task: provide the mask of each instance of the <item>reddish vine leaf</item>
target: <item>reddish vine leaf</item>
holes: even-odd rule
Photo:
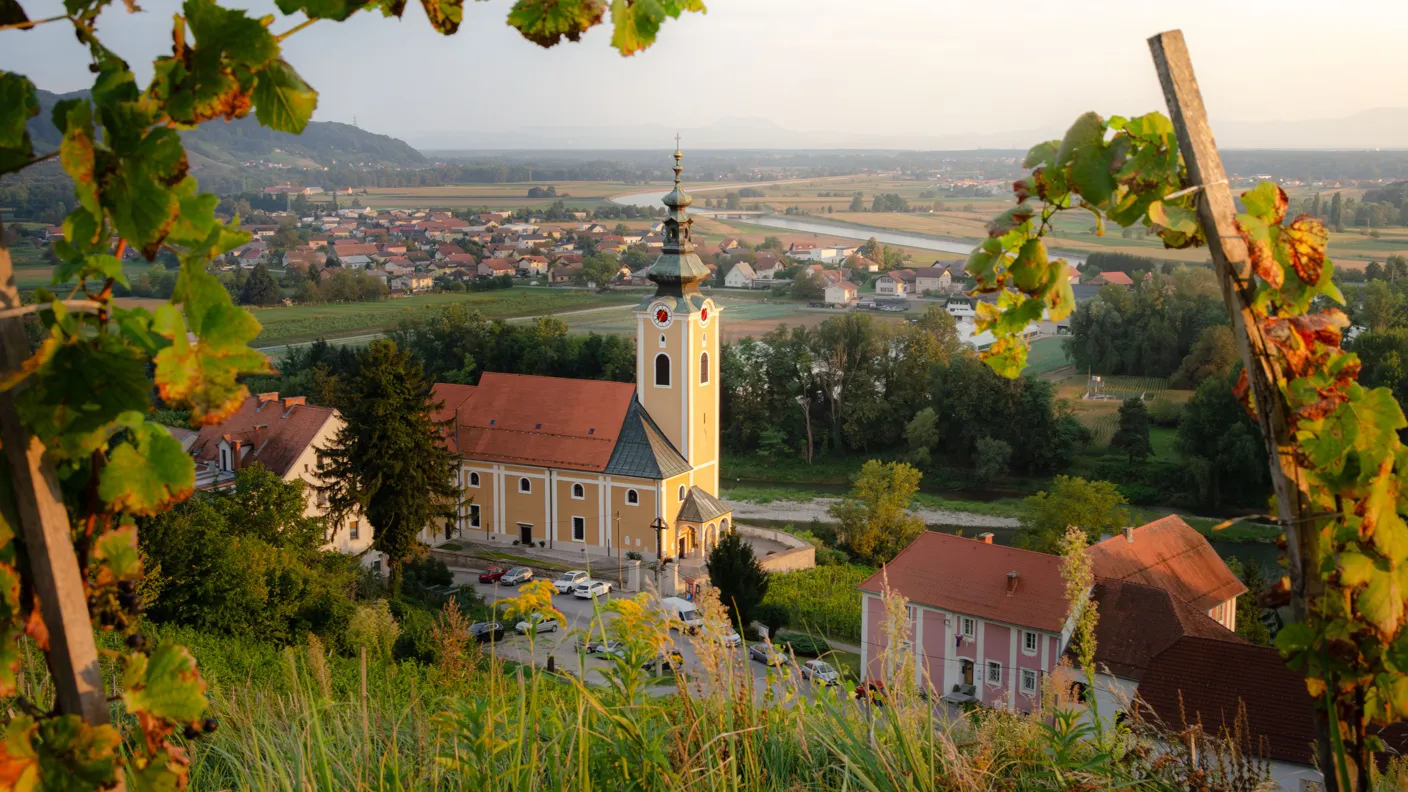
[[[522,35],[530,41],[546,48],[556,45],[564,38],[575,43],[586,30],[602,22],[606,6],[604,0],[517,0],[508,16],[508,24],[519,30]]]
[[[98,493],[110,511],[146,516],[160,513],[175,503],[185,499],[194,491],[195,477],[193,463],[178,441],[161,426],[143,421],[132,430],[132,441],[117,444],[110,453],[107,464],[101,472]],[[120,579],[137,568],[134,530],[128,537],[121,528],[107,533],[99,541],[100,551],[105,553],[112,573]],[[131,556],[124,551],[127,537],[131,540]]]
[[[19,645],[19,639],[23,633],[23,614],[21,610],[20,590],[21,582],[19,571],[10,564],[0,563],[0,696],[11,696],[15,695],[22,655]]]
[[[1248,213],[1271,226],[1279,225],[1283,220],[1289,205],[1289,200],[1285,192],[1275,182],[1263,181],[1251,190],[1242,193],[1241,197]]]
[[[433,27],[439,32],[446,35],[452,35],[457,31],[462,21],[463,9],[463,0],[422,0],[422,4]]]
[[[1235,220],[1239,233],[1247,246],[1250,262],[1254,273],[1274,289],[1280,289],[1284,281],[1284,271],[1275,258],[1272,236],[1272,230],[1265,221],[1248,214],[1238,214]]]
[[[1287,244],[1289,261],[1302,281],[1308,284],[1316,284],[1320,281],[1322,268],[1326,260],[1325,253],[1329,238],[1328,230],[1319,220],[1308,215],[1300,215],[1289,226],[1282,229],[1282,236]]]
[[[31,715],[21,714],[12,719],[5,729],[3,742],[0,742],[0,789],[31,790],[45,789],[94,790],[106,787],[117,772],[121,737],[111,725],[89,726],[78,715],[60,715],[36,721]]]
[[[987,226],[987,233],[990,238],[1000,238],[1028,224],[1036,214],[1036,209],[1021,203],[1007,210],[992,221]]]
[[[130,711],[161,720],[178,723],[190,723],[200,719],[209,703],[205,694],[206,684],[197,671],[195,659],[185,647],[169,643],[161,643],[148,655],[137,653],[126,654],[123,676],[123,699]]]

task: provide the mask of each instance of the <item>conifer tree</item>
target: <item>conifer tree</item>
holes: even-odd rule
[[[357,369],[340,382],[335,401],[346,422],[330,448],[319,450],[319,464],[326,484],[317,489],[327,497],[331,525],[342,526],[348,517],[360,512],[373,528],[373,548],[387,555],[392,591],[399,591],[402,565],[415,554],[418,533],[437,520],[455,518],[460,494],[455,482],[456,458],[443,442],[444,425],[433,418],[442,405],[432,401],[431,387],[420,364],[390,341],[373,342],[357,359]]]
[[[1150,418],[1148,409],[1143,400],[1136,396],[1125,400],[1119,409],[1118,428],[1111,440],[1110,448],[1124,451],[1131,462],[1144,460],[1153,454],[1150,436]]]
[[[241,303],[247,305],[272,305],[278,303],[281,298],[281,294],[278,283],[272,276],[264,262],[260,261],[252,269],[248,278],[244,283],[240,299]]]
[[[736,626],[746,627],[752,620],[767,591],[769,583],[767,572],[763,570],[751,547],[735,530],[726,531],[710,553],[706,563],[710,581],[718,590],[721,601],[728,609],[731,622]]]

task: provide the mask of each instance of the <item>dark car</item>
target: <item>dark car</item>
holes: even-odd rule
[[[497,642],[502,641],[505,636],[505,630],[502,624],[495,622],[479,622],[471,625],[469,629],[470,636],[478,642],[483,643],[492,641]]]
[[[478,579],[480,583],[488,584],[498,582],[503,576],[508,569],[504,567],[492,566],[480,573]]]
[[[641,668],[654,673],[658,664],[661,672],[666,670],[673,671],[677,671],[682,668],[684,661],[683,654],[676,650],[671,650],[652,659],[646,661]]]
[[[866,701],[867,700],[878,706],[884,706],[886,690],[883,681],[878,681],[864,682],[857,685],[855,689],[855,695],[858,700]]]

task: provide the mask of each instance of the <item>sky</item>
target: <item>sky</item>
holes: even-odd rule
[[[425,147],[508,147],[516,140],[556,141],[568,145],[620,140],[624,148],[666,129],[690,130],[721,145],[931,144],[935,147],[1026,146],[1033,130],[1058,131],[1086,109],[1128,115],[1163,107],[1145,38],[1157,32],[1181,27],[1187,39],[1214,127],[1236,137],[1274,136],[1281,122],[1343,118],[1378,108],[1408,108],[1408,6],[1398,0],[1108,0],[976,2],[972,0],[706,0],[709,11],[668,21],[651,50],[625,59],[609,47],[609,24],[547,51],[525,40],[505,23],[511,0],[468,3],[460,32],[448,38],[435,33],[414,1],[401,21],[364,13],[345,23],[318,22],[285,41],[286,57],[321,94],[316,119],[348,122]],[[26,74],[41,88],[63,92],[89,85],[86,57],[70,30],[58,22],[24,32],[0,31],[0,69]],[[118,2],[104,13],[99,29],[104,41],[130,61],[145,81],[152,58],[170,49],[172,0],[144,0],[144,13],[128,14]],[[1357,145],[1351,123],[1321,127],[1322,145]],[[1389,130],[1366,145],[1408,146],[1408,123]],[[20,0],[32,19],[60,12],[59,0]],[[226,5],[277,14],[269,0],[227,0]],[[279,18],[272,29],[283,31],[299,20]]]

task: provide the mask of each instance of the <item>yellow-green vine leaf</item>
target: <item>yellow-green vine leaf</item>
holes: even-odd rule
[[[1284,191],[1273,182],[1265,181],[1241,195],[1243,203],[1249,213],[1268,225],[1278,225],[1282,222],[1289,204],[1289,200]]]
[[[433,27],[439,32],[446,35],[452,35],[457,31],[462,21],[463,9],[463,0],[422,0],[422,4]]]
[[[965,271],[975,279],[978,291],[987,292],[1002,287],[1002,278],[996,273],[996,266],[1003,254],[1003,249],[1001,244],[998,240],[990,238],[980,243],[970,254],[965,265]]]
[[[1046,293],[1045,299],[1050,321],[1061,321],[1068,317],[1074,310],[1076,303],[1065,260],[1059,260],[1054,264],[1057,268],[1054,284]]]
[[[257,117],[261,124],[272,129],[299,134],[304,130],[317,105],[317,92],[308,86],[291,66],[281,59],[273,61],[256,74],[253,95]]]
[[[133,428],[131,441],[117,444],[102,471],[99,483],[99,497],[105,501],[109,510],[135,515],[153,515],[190,496],[194,489],[195,478],[193,462],[177,440],[161,426],[146,421]],[[115,553],[121,552],[121,530],[108,532],[99,542],[109,542],[109,548]],[[124,561],[135,562],[135,533],[132,533],[133,557]]]
[[[1403,618],[1405,606],[1405,575],[1408,571],[1406,567],[1390,568],[1386,562],[1376,562],[1363,591],[1356,598],[1356,606],[1359,613],[1377,631],[1381,638],[1390,639],[1397,634]]]
[[[6,563],[0,563],[0,696],[11,696],[15,695],[22,655],[19,645],[19,640],[23,633],[23,623],[20,602],[20,575],[16,568]]]
[[[125,656],[126,664],[123,676],[123,699],[130,711],[163,720],[179,723],[191,723],[200,718],[207,708],[206,684],[198,672],[195,659],[185,647],[170,643],[161,643],[148,655],[132,653]]]
[[[1026,367],[1028,348],[1025,342],[1017,338],[1011,337],[1005,337],[997,340],[986,350],[980,353],[981,358],[996,374],[1009,379],[1016,379]]]
[[[1099,145],[1103,142],[1106,126],[1100,115],[1092,111],[1079,116],[1063,137],[1055,157],[1055,165],[1070,165],[1074,160],[1075,154],[1080,148]]]
[[[37,720],[22,713],[14,717],[6,727],[0,747],[0,790],[96,790],[107,786],[116,775],[121,737],[111,725],[89,726],[78,715],[63,715]]]
[[[27,128],[27,121],[39,113],[39,105],[36,87],[26,78],[17,74],[0,71],[0,174],[11,172],[23,167],[33,156],[32,144]]]
[[[606,5],[604,0],[518,0],[508,14],[508,24],[518,30],[528,40],[545,48],[554,46],[564,38],[574,42],[578,41],[584,32],[602,21]]]
[[[150,383],[147,376],[147,361],[116,334],[105,333],[90,337],[52,336],[37,354],[49,355],[28,379],[29,385],[18,396],[19,411],[23,421],[58,459],[84,458],[107,443],[112,424],[123,414],[133,412],[145,413],[150,408]]]
[[[1007,267],[1013,285],[1027,294],[1034,294],[1041,290],[1052,278],[1052,268],[1048,258],[1046,247],[1040,238],[1030,238],[1023,244],[1014,260]]]

